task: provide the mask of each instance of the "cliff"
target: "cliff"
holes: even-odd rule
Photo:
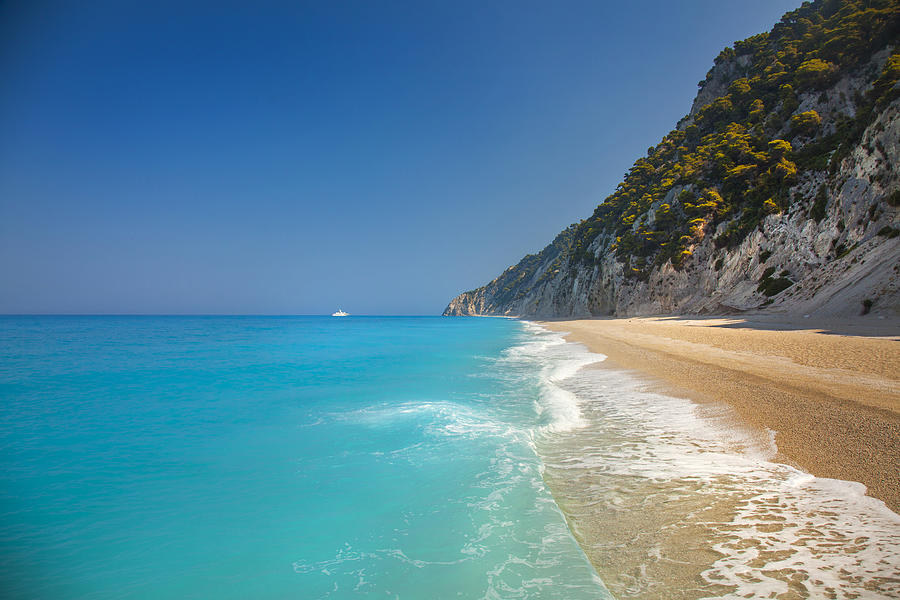
[[[688,115],[645,156],[637,160],[623,182],[588,218],[567,228],[539,253],[527,256],[483,287],[459,295],[448,304],[444,315],[511,315],[542,318],[689,313],[729,313],[755,310],[836,316],[900,313],[900,94],[900,0],[845,1],[831,0],[808,3],[788,14],[771,31],[736,43],[720,53],[700,88]]]

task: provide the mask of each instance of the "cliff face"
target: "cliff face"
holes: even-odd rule
[[[793,67],[781,65],[792,34],[778,29],[735,45],[721,54],[699,90],[690,112],[648,157],[638,160],[626,180],[588,219],[565,230],[540,253],[528,256],[485,286],[453,298],[444,315],[511,315],[540,318],[701,313],[721,314],[754,310],[837,316],[900,313],[900,54],[896,54],[898,5],[894,1],[874,5],[886,19],[886,32],[843,64],[809,56],[824,56],[797,41]],[[830,8],[817,3],[787,15],[780,26],[809,29],[804,21],[824,23],[826,32]],[[774,60],[783,71],[773,73],[769,66]]]

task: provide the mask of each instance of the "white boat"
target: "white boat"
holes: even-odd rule
[[[349,316],[349,313],[342,311],[344,310],[339,309],[338,311],[333,313],[332,316],[335,317],[344,317]]]

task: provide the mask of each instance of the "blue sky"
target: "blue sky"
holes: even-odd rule
[[[0,5],[0,313],[138,313],[319,314],[341,307],[354,314],[437,314],[455,294],[484,284],[526,254],[541,249],[566,225],[588,216],[621,179],[624,172],[686,114],[697,88],[721,47],[769,28],[798,1],[757,1],[477,2],[48,2],[21,0]]]

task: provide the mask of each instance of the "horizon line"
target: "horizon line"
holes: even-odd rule
[[[113,316],[122,317],[330,317],[334,315],[327,313],[305,313],[301,314],[281,313],[51,313],[0,313],[0,317],[42,317],[46,316],[69,317],[109,317]],[[405,314],[388,314],[360,313],[346,315],[358,317],[419,317],[444,316],[439,313]]]

